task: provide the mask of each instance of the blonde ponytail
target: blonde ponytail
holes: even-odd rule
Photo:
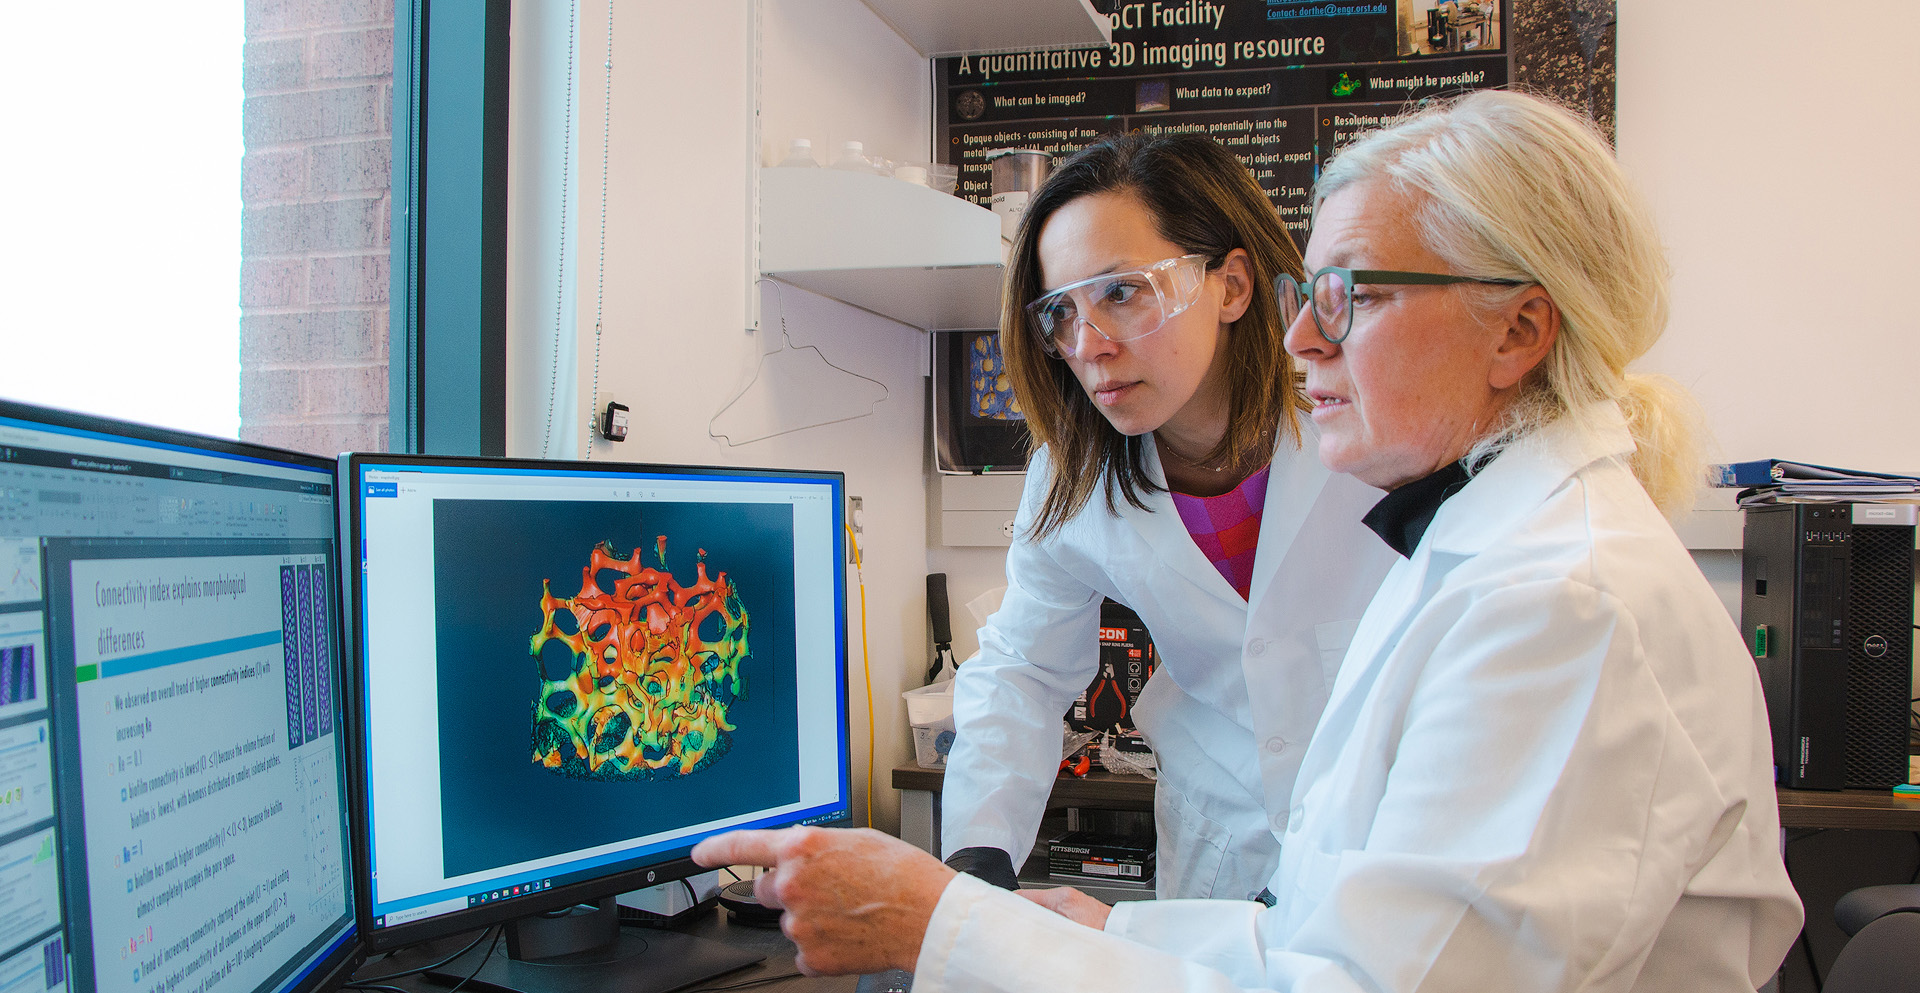
[[[1700,409],[1689,392],[1667,376],[1642,373],[1626,373],[1624,392],[1617,400],[1637,448],[1629,461],[1636,477],[1658,507],[1670,518],[1691,511],[1702,483]]]

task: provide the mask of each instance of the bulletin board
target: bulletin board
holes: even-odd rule
[[[991,191],[986,152],[1000,148],[1038,148],[1062,158],[1108,134],[1137,130],[1150,134],[1199,133],[1214,136],[1242,158],[1301,244],[1307,235],[1310,189],[1320,167],[1344,142],[1423,100],[1469,90],[1511,85],[1545,93],[1585,111],[1613,135],[1615,0],[1151,0],[1144,2],[1105,2],[1114,29],[1111,46],[1089,49],[1041,49],[934,59],[935,159],[960,165],[959,194],[984,205]]]

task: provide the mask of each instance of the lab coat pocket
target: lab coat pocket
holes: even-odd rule
[[[1155,818],[1158,837],[1157,847],[1156,892],[1162,898],[1196,899],[1213,896],[1225,852],[1231,842],[1231,832],[1205,815],[1179,791],[1163,779],[1158,783],[1155,793]]]
[[[1334,682],[1345,655],[1359,627],[1360,617],[1319,623],[1313,628],[1326,684],[1330,688]]]

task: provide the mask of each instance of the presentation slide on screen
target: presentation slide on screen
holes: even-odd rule
[[[47,709],[45,658],[46,654],[40,610],[24,610],[0,614],[0,723],[24,715],[41,712]]]
[[[66,962],[61,937],[56,935],[35,943],[0,961],[0,993],[63,993],[67,988]]]
[[[720,483],[710,480],[640,483],[393,473],[363,495],[375,862],[375,912],[391,924],[466,906],[472,891],[497,883],[564,875],[735,824],[832,803],[840,792],[832,490],[825,485]]]
[[[56,927],[60,922],[59,870],[55,830],[49,828],[33,833],[0,847],[0,948],[10,948]]]
[[[25,537],[0,538],[0,605],[37,602],[41,599],[41,572],[38,539]]]
[[[54,813],[54,791],[49,723],[43,719],[0,728],[0,836],[11,834],[33,824],[50,819]]]
[[[325,560],[316,554],[88,559],[71,562],[74,673],[94,982],[100,993],[200,993],[254,989],[339,919],[347,907],[339,838],[340,785],[336,767]]]

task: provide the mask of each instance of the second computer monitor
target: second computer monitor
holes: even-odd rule
[[[334,479],[331,460],[0,400],[0,990],[90,993],[307,993],[330,986],[357,961],[343,785],[346,754],[338,728]]]
[[[843,476],[836,473],[358,455],[342,458],[355,652],[351,728],[360,748],[366,940],[376,949],[678,878],[694,871],[685,854],[701,838],[730,829],[842,821],[850,811],[844,670]]]

